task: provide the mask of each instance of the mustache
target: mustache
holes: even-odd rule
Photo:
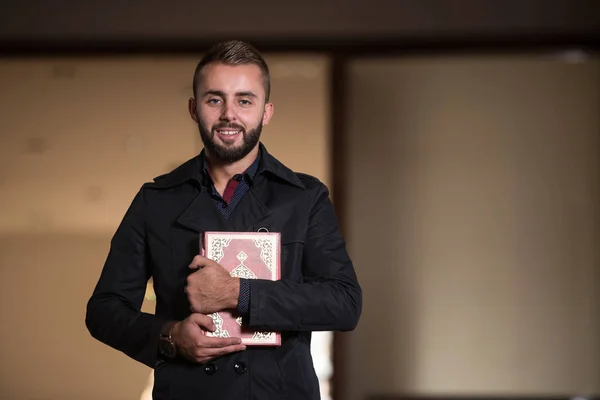
[[[243,131],[245,131],[245,129],[241,126],[237,124],[231,123],[221,123],[213,126],[213,131],[215,130],[227,128],[229,129],[233,129]]]

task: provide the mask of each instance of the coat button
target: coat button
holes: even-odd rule
[[[247,368],[246,364],[243,362],[237,362],[234,366],[234,371],[240,374],[246,372]]]
[[[217,366],[213,363],[209,363],[205,365],[204,369],[206,374],[209,375],[213,375],[217,370]]]

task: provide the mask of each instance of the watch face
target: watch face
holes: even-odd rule
[[[161,354],[168,358],[174,358],[176,354],[176,350],[174,344],[166,338],[162,338],[161,337],[159,346]]]

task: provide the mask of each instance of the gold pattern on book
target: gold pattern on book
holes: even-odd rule
[[[207,315],[213,320],[213,321],[215,325],[216,329],[215,331],[210,333],[210,336],[223,338],[230,337],[229,333],[227,330],[223,329],[223,320],[219,313],[215,313]]]
[[[274,332],[255,332],[253,335],[252,339],[255,340],[265,341],[270,342],[274,337]]]
[[[220,261],[224,256],[223,248],[228,246],[230,243],[232,239],[230,238],[215,238],[212,242],[212,247],[211,252],[212,250],[213,260],[218,263],[220,262]]]
[[[253,239],[255,246],[261,250],[260,254],[260,258],[272,273],[276,267],[273,240],[260,238],[258,239]],[[236,257],[239,261],[239,265],[232,270],[230,274],[233,277],[237,277],[247,279],[257,279],[257,277],[251,269],[247,267],[244,263],[249,257],[244,251],[240,251]],[[211,258],[217,263],[221,261],[225,255],[224,248],[229,246],[233,238],[214,238],[211,242]],[[215,332],[207,332],[208,335],[214,337],[230,337],[229,333],[223,326],[223,318],[218,312],[207,315],[214,321],[216,329]],[[274,340],[276,332],[253,332],[251,341],[270,343]],[[234,319],[239,326],[243,326],[243,318],[240,316]]]
[[[245,252],[241,251],[237,256],[238,260],[240,261],[240,265],[239,265],[231,271],[231,276],[240,278],[249,279],[257,279],[256,275],[246,266],[244,265],[244,261],[248,258]]]
[[[254,239],[255,246],[261,249],[261,253],[260,255],[261,259],[272,273],[274,267],[273,258],[273,244],[271,240],[267,239]]]

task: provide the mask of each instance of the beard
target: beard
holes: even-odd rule
[[[201,138],[205,148],[210,156],[216,161],[223,163],[232,163],[241,160],[252,151],[259,142],[263,126],[262,119],[259,123],[256,128],[247,131],[239,125],[228,123],[221,123],[214,126],[210,129],[199,119],[198,125]],[[217,130],[223,128],[231,128],[241,131],[243,141],[241,145],[235,146],[224,146],[215,142],[214,138]]]

